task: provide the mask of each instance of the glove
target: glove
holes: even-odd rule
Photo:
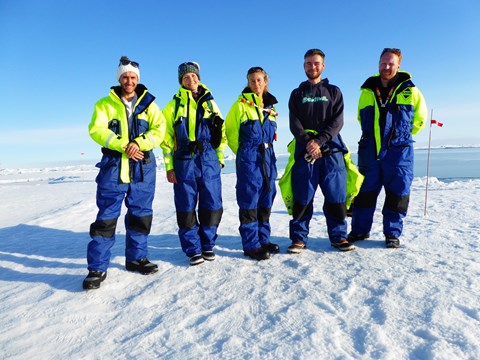
[[[222,139],[222,126],[224,121],[221,117],[216,114],[213,115],[211,119],[210,119],[208,124],[211,136],[211,144],[214,149],[218,148],[220,146]]]
[[[311,155],[308,153],[306,153],[304,157],[304,158],[308,163],[312,164],[314,163],[316,159],[313,158],[312,155]]]

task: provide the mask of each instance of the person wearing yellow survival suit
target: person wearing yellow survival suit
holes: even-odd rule
[[[270,242],[271,225],[269,220],[272,206],[276,193],[275,180],[277,176],[276,159],[273,147],[273,142],[276,137],[276,114],[274,106],[277,102],[276,98],[268,92],[268,74],[260,67],[253,67],[248,70],[247,75],[248,84],[231,108],[227,116],[226,121],[228,144],[236,156],[236,171],[237,177],[236,194],[239,211],[240,225],[239,229],[242,240],[242,244],[245,255],[257,260],[269,259],[271,253],[279,253],[279,245]]]
[[[402,57],[401,50],[393,48],[385,48],[381,54],[379,64],[379,74],[368,78],[362,86],[358,109],[358,120],[361,126],[362,134],[358,148],[358,168],[365,177],[360,192],[355,198],[352,208],[352,229],[347,239],[352,242],[369,238],[378,195],[383,187],[385,191],[385,200],[383,208],[383,230],[387,248],[397,248],[401,245],[399,239],[403,229],[403,219],[406,215],[409,203],[410,189],[413,179],[413,163],[414,157],[413,136],[426,126],[428,111],[423,95],[413,83],[410,74],[399,70]]]
[[[92,139],[102,146],[102,159],[96,166],[100,169],[97,178],[97,205],[99,210],[95,222],[91,224],[90,231],[91,240],[88,245],[87,259],[89,273],[83,283],[83,289],[97,289],[106,277],[111,253],[110,249],[114,245],[117,220],[120,215],[123,200],[128,210],[125,219],[126,234],[125,245],[126,267],[127,271],[135,271],[145,275],[155,273],[159,268],[147,259],[147,239],[150,232],[152,219],[152,204],[154,197],[156,178],[156,161],[152,150],[162,142],[165,132],[165,118],[154,101],[155,97],[140,82],[139,64],[122,56],[116,74],[120,85],[111,87],[110,95],[96,102],[89,128],[89,132]]]
[[[189,259],[190,265],[198,265],[206,261],[215,261],[214,247],[217,236],[217,230],[223,213],[221,187],[221,168],[224,164],[224,155],[223,151],[226,145],[225,125],[218,107],[210,91],[205,85],[200,83],[200,68],[197,62],[186,62],[179,65],[178,70],[178,79],[181,87],[173,98],[166,106],[163,111],[167,121],[167,127],[165,139],[162,145],[168,181],[174,184],[174,198],[177,215],[178,232],[182,249]],[[198,201],[198,218],[196,211]]]

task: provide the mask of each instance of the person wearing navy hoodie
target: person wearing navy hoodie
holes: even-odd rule
[[[301,83],[298,88],[292,91],[289,101],[289,111],[290,129],[296,140],[295,155],[295,162],[292,169],[292,186],[294,202],[293,209],[293,218],[290,222],[290,238],[293,244],[286,250],[290,253],[300,253],[306,246],[309,233],[309,227],[313,212],[313,201],[317,187],[320,187],[324,197],[323,211],[326,219],[328,236],[332,246],[342,251],[352,251],[355,247],[347,241],[346,203],[346,170],[343,155],[348,151],[340,136],[340,131],[344,124],[343,114],[344,106],[342,93],[338,87],[329,83],[328,79],[322,79],[322,73],[325,67],[325,54],[320,49],[309,49],[304,56],[304,69],[308,80]]]

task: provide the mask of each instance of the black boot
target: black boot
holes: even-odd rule
[[[244,255],[256,260],[265,260],[270,258],[270,253],[266,250],[262,248],[258,248],[251,251],[244,251]]]
[[[204,250],[206,251],[202,251],[202,256],[204,260],[209,261],[214,261],[216,257],[214,251],[210,250]]]
[[[126,262],[126,270],[136,272],[134,271],[141,273],[139,274],[147,275],[152,274],[158,271],[158,267],[157,265],[152,263],[146,258],[131,262]]]
[[[103,272],[92,270],[90,270],[89,273],[83,282],[83,289],[87,290],[94,289],[98,289],[103,281],[106,279],[107,273],[108,272]]]
[[[263,249],[271,253],[279,253],[280,251],[280,249],[278,245],[270,242],[269,243],[263,244],[261,245]]]
[[[350,232],[347,237],[348,242],[352,243],[357,241],[364,240],[368,239],[370,235],[369,233],[365,234],[357,234],[353,232]]]
[[[394,236],[386,236],[386,248],[399,248],[400,246],[400,242],[398,238]]]

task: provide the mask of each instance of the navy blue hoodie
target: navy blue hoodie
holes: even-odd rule
[[[343,96],[340,90],[337,86],[329,84],[328,79],[325,79],[317,84],[313,84],[308,81],[302,82],[297,89],[293,90],[290,96],[289,103],[289,112],[290,130],[297,140],[306,145],[313,136],[305,132],[305,129],[315,130],[319,133],[317,137],[322,145],[336,137],[342,128],[344,123],[343,114],[344,107]]]

